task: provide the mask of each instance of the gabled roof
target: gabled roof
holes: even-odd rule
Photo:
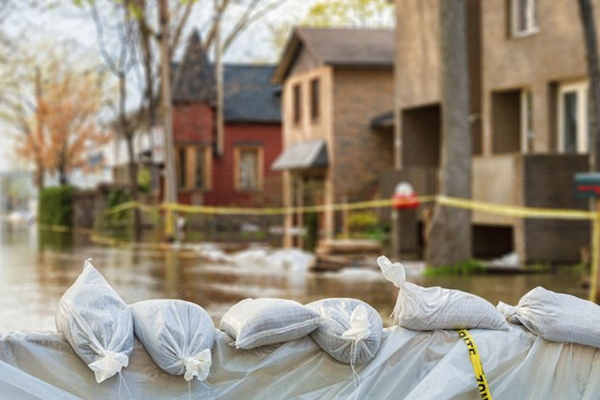
[[[306,48],[308,52],[323,64],[336,66],[393,67],[395,59],[394,31],[390,29],[360,29],[338,28],[295,28],[284,49],[278,66],[273,76],[273,82],[281,83],[288,74],[302,48]]]
[[[246,65],[224,64],[224,118],[226,122],[281,122],[281,116],[280,99],[279,94],[280,90],[279,86],[271,84],[270,79],[275,69],[274,65]]]
[[[199,101],[214,104],[216,100],[215,81],[215,73],[212,65],[208,60],[207,56],[203,48],[199,33],[195,30],[190,36],[183,60],[178,66],[176,71],[172,97],[175,102],[195,102]]]

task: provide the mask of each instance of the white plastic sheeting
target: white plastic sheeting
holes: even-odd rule
[[[95,382],[93,374],[58,334],[50,332],[13,333],[0,334],[0,400],[43,400],[112,399],[189,400],[188,383],[159,369],[137,341],[128,367],[122,371],[131,396],[115,376],[101,384]],[[191,382],[192,399],[303,399],[348,399],[355,395],[350,366],[335,361],[319,348],[310,337],[248,351],[238,350],[228,344],[233,339],[218,331],[213,351],[213,364],[206,384],[196,381]],[[600,350],[581,345],[549,342],[515,325],[509,331],[471,330],[479,350],[494,399],[600,399]],[[356,367],[362,382],[358,399],[436,399],[480,399],[465,344],[454,331],[417,332],[395,327],[384,330],[380,349],[375,358]]]

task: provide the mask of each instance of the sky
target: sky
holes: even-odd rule
[[[74,49],[78,49],[75,58],[101,62],[97,46],[97,36],[95,26],[88,12],[72,5],[70,0],[53,0],[60,5],[48,10],[24,8],[12,13],[4,27],[7,34],[14,39],[23,47],[30,49],[49,46],[55,46],[59,43],[71,43]],[[259,20],[234,42],[225,58],[225,62],[276,62],[279,55],[272,43],[272,26],[286,22],[292,24],[296,21],[301,20],[309,8],[317,0],[288,0],[285,4]],[[14,152],[5,139],[10,137],[9,128],[0,122],[0,134],[5,144],[0,151],[0,171],[23,168],[25,164],[14,158]],[[197,10],[190,19],[189,29],[206,29],[206,21],[210,17],[207,5],[213,0],[198,0]],[[230,15],[236,16],[244,9],[234,5]],[[231,26],[231,21],[225,21],[224,32]],[[236,0],[242,3],[249,0]],[[182,55],[176,54],[176,59]]]

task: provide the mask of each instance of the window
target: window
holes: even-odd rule
[[[195,148],[195,178],[194,187],[197,189],[208,189],[209,176],[209,172],[208,163],[210,159],[210,149],[206,147]]]
[[[511,0],[511,35],[514,37],[521,37],[533,34],[539,31],[539,27],[537,21],[537,0]]]
[[[253,191],[262,189],[263,173],[262,147],[255,146],[253,147],[237,147],[235,150],[235,177],[236,189],[240,191]]]
[[[208,190],[210,187],[210,170],[211,164],[210,151],[210,147],[206,146],[184,146],[177,149],[177,168],[179,187],[180,190]]]
[[[300,123],[302,115],[301,114],[301,85],[297,84],[293,86],[293,120],[296,124]]]
[[[316,78],[311,81],[311,119],[313,122],[319,119],[320,113],[320,82],[318,78]]]
[[[178,166],[179,180],[179,184],[180,188],[187,188],[187,149],[184,147],[180,147],[178,153]]]
[[[588,87],[587,82],[564,84],[559,87],[558,96],[558,143],[559,151],[565,153],[588,153],[588,134],[587,111],[587,99]]]

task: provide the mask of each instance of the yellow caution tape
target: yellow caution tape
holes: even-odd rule
[[[448,197],[440,195],[436,200],[439,204],[446,206],[474,210],[494,214],[498,214],[515,217],[526,218],[541,218],[562,219],[585,220],[591,220],[599,218],[599,213],[580,210],[552,209],[528,207],[504,205],[495,203],[489,203],[465,199]]]
[[[158,212],[162,210],[190,214],[229,215],[279,215],[320,212],[328,211],[355,210],[390,207],[399,203],[396,199],[382,199],[369,201],[294,207],[262,207],[258,208],[244,207],[197,206],[172,203],[163,203],[157,206],[151,206],[132,201],[118,205],[107,210],[106,215],[136,208],[144,212]],[[435,203],[445,206],[521,218],[567,219],[574,220],[593,220],[600,219],[600,213],[581,210],[540,208],[505,205],[451,197],[440,195],[432,195],[430,196],[421,196],[414,199],[407,199],[407,204],[416,202],[420,204]]]
[[[486,400],[492,400],[490,389],[484,372],[481,359],[477,347],[473,338],[469,332],[465,329],[456,329],[459,335],[468,348],[470,360],[472,364],[481,399]]]

